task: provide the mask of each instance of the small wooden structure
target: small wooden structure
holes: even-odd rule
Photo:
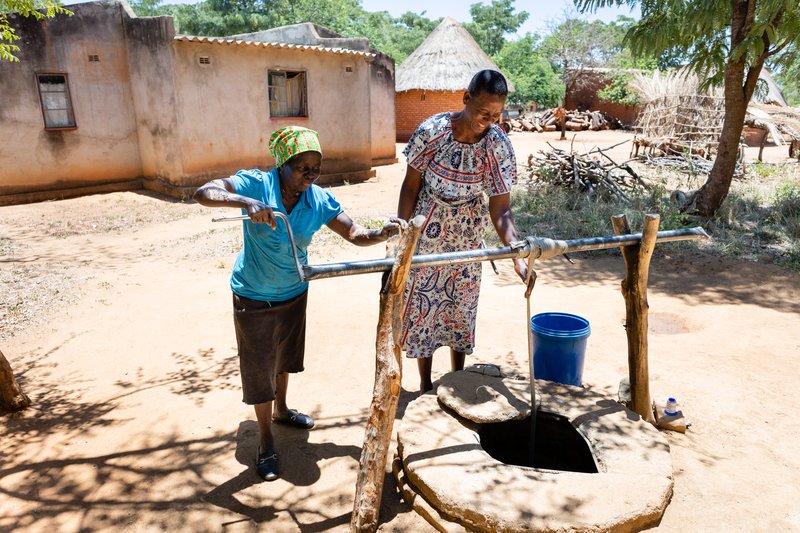
[[[673,95],[655,98],[646,104],[639,115],[635,129],[636,135],[633,142],[634,155],[638,155],[639,148],[643,147],[651,154],[658,152],[668,155],[685,153],[698,154],[710,160],[716,152],[724,118],[724,98],[701,95]]]

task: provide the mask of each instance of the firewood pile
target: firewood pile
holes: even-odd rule
[[[545,132],[560,131],[562,120],[566,120],[566,131],[573,131],[590,130],[595,131],[607,129],[619,129],[621,125],[618,120],[599,111],[564,110],[562,107],[534,112],[528,112],[515,119],[510,119],[506,121],[510,126],[512,131],[522,131]]]
[[[630,194],[638,190],[649,190],[655,187],[653,183],[639,175],[629,164],[632,160],[616,163],[605,152],[614,146],[605,149],[595,148],[584,154],[559,149],[548,144],[551,150],[540,150],[539,155],[529,154],[526,170],[530,182],[542,182],[557,186],[575,189],[590,195],[605,198],[615,198],[626,203],[630,203]]]

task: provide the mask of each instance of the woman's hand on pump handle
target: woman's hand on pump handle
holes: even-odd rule
[[[246,206],[246,210],[251,220],[256,223],[264,223],[269,225],[274,230],[276,227],[276,218],[271,207],[258,200],[251,199]]]
[[[385,222],[381,232],[383,236],[387,238],[395,234],[405,231],[408,227],[408,222],[400,218],[392,216],[388,218],[387,222]]]

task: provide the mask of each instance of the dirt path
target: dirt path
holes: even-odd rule
[[[0,531],[343,531],[349,522],[364,422],[371,395],[379,276],[370,275],[315,281],[310,289],[307,370],[291,380],[289,403],[314,415],[319,424],[310,433],[278,429],[283,477],[274,483],[259,483],[251,467],[257,432],[252,410],[241,403],[227,279],[235,254],[239,226],[211,224],[209,218],[220,211],[189,204],[174,204],[134,192],[0,208],[0,270],[8,281],[30,287],[28,297],[45,303],[26,326],[5,337],[2,346],[36,406],[20,416],[0,418],[3,435],[0,462]],[[800,446],[796,442],[800,352],[800,278],[774,266],[702,258],[687,260],[666,255],[655,260],[651,274],[651,390],[656,398],[675,395],[693,424],[687,435],[669,434],[675,475],[675,492],[658,531],[795,531],[800,529]],[[575,257],[575,266],[555,259],[541,264],[532,310],[575,312],[592,322],[584,381],[615,396],[618,382],[627,372],[623,301],[618,289],[624,266],[620,258],[590,259]],[[485,268],[478,324],[476,353],[469,361],[496,361],[526,367],[525,300],[509,264],[500,264],[500,276]],[[360,185],[336,187],[334,193],[353,216],[380,219],[393,212],[404,167],[400,164],[378,168],[378,178]],[[390,477],[383,498],[381,531],[423,532],[433,530],[398,498]],[[357,249],[324,235],[310,253],[312,263],[383,256],[383,247]],[[116,229],[92,228],[105,212],[136,213]],[[401,409],[417,391],[415,367],[406,364]],[[545,139],[513,136],[521,160]],[[448,370],[446,353],[434,357],[434,378]],[[586,141],[606,147],[620,137],[611,132]],[[47,277],[53,268],[64,269],[64,277]],[[65,229],[56,237],[53,224]]]

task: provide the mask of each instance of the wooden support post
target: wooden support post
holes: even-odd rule
[[[640,244],[621,247],[626,269],[626,275],[621,285],[626,307],[626,321],[625,325],[628,345],[628,357],[631,398],[630,408],[641,416],[646,422],[655,423],[649,388],[648,349],[648,310],[647,291],[649,267],[656,241],[660,216],[648,213],[645,217]],[[629,234],[630,229],[625,215],[617,215],[611,218],[616,235]]]
[[[13,372],[9,363],[0,350],[0,410],[14,412],[20,411],[30,406],[31,402],[21,389],[14,377]]]
[[[403,301],[412,258],[424,219],[421,215],[410,221],[408,230],[403,233],[397,251],[396,260],[388,279],[380,294],[380,307],[376,343],[376,370],[372,401],[363,444],[357,481],[354,505],[350,526],[352,532],[375,532],[378,527],[379,512],[389,448],[401,385],[402,373],[402,361],[401,346]]]
[[[759,150],[757,160],[758,158],[759,163],[764,161],[763,160],[763,150],[765,146],[767,138],[768,131],[764,129],[764,133],[761,138],[759,146]]]
[[[566,140],[566,125],[567,119],[566,117],[567,113],[565,108],[559,107],[554,112],[554,114],[557,119],[557,124],[561,132],[560,140]]]

